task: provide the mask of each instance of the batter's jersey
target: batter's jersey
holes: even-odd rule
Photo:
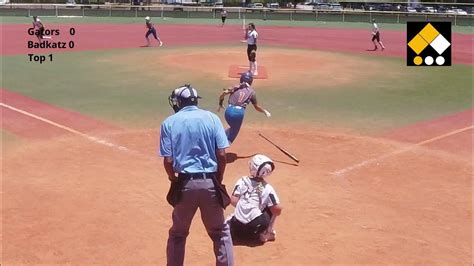
[[[256,92],[250,87],[245,85],[241,85],[238,87],[234,87],[231,89],[231,93],[229,97],[228,103],[231,105],[240,106],[245,108],[249,103],[255,104],[257,103]]]
[[[239,197],[234,213],[236,219],[245,224],[250,222],[262,214],[262,212],[265,208],[274,206],[280,203],[279,199],[273,187],[269,184],[265,182],[259,182],[249,176],[245,176],[238,180],[234,188],[232,195]]]
[[[257,43],[258,34],[256,30],[249,30],[247,33],[247,44],[250,45],[256,45]]]

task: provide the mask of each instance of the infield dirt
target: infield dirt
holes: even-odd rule
[[[272,146],[256,136],[256,128],[245,127],[228,153],[229,164],[226,173],[225,182],[230,188],[238,178],[248,173],[247,160],[254,153],[265,153],[276,161],[276,171],[270,178],[282,201],[284,211],[276,223],[277,241],[255,248],[239,246],[235,248],[236,265],[292,265],[304,263],[317,264],[339,263],[346,264],[360,263],[433,264],[439,263],[455,265],[469,263],[471,218],[471,161],[459,156],[420,147],[339,176],[330,173],[358,162],[403,148],[404,144],[336,133],[319,128],[282,127],[258,129],[299,157],[302,162],[297,166]],[[95,143],[83,138],[67,136],[52,141],[48,140],[23,142],[19,147],[8,149],[3,164],[3,263],[8,264],[28,263],[115,264],[163,264],[165,260],[165,246],[171,219],[171,207],[166,204],[165,197],[169,184],[161,166],[161,160],[154,155],[158,144],[158,131],[154,129],[136,132],[102,133],[101,137],[139,152],[133,154]],[[200,265],[204,262],[212,263],[213,259],[211,244],[197,212],[187,244],[186,265]]]

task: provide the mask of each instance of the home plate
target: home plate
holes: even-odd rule
[[[240,78],[241,74],[247,72],[249,68],[248,66],[232,65],[229,68],[229,75],[227,75],[231,78]],[[268,77],[267,71],[265,67],[266,66],[258,66],[258,75],[254,76],[254,79],[267,79]]]

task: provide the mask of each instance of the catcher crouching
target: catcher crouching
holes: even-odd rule
[[[282,211],[279,199],[274,189],[265,179],[271,175],[275,167],[271,159],[264,155],[256,154],[249,162],[250,175],[240,178],[235,185],[231,198],[231,203],[235,208],[234,212],[227,220],[229,224],[232,237],[234,244],[239,244],[264,243],[268,241],[274,241],[276,236],[276,232],[273,227],[276,217],[280,215]]]

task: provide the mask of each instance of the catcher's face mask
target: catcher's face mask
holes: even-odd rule
[[[271,175],[275,167],[275,166],[272,160],[266,156],[264,155],[258,154],[254,156],[253,156],[251,160],[249,162],[249,166],[250,174],[254,177],[259,178],[263,178],[267,177]]]

